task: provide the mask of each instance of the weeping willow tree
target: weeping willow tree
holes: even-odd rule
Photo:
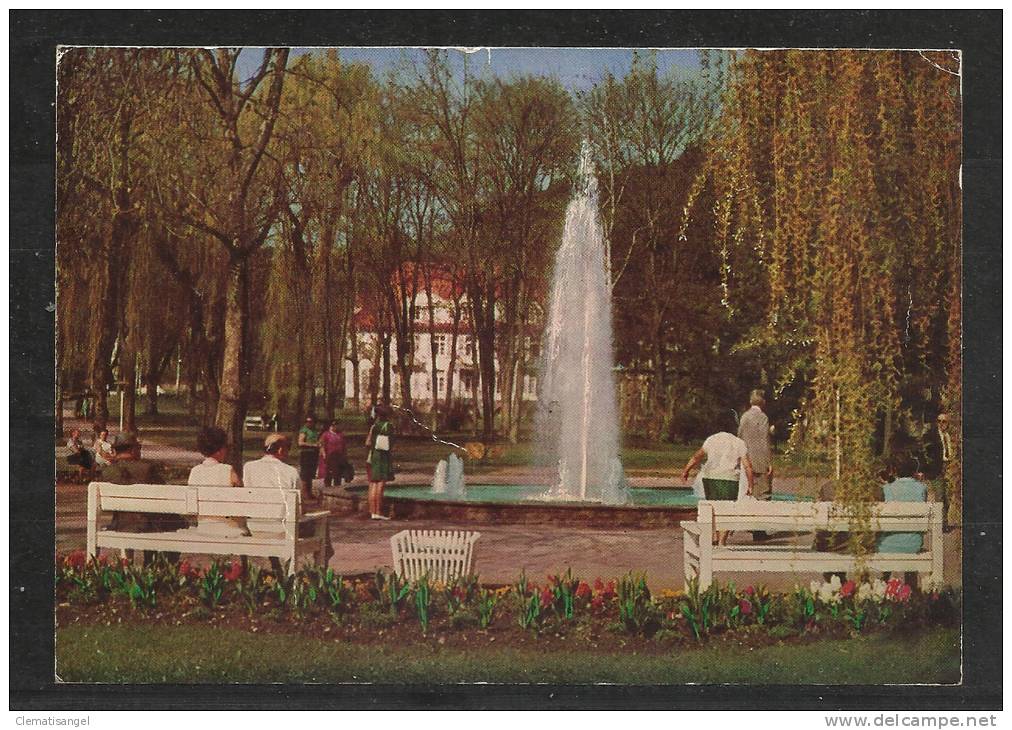
[[[763,364],[762,381],[776,396],[797,398],[788,447],[827,459],[834,469],[836,497],[860,523],[864,505],[875,497],[877,461],[888,454],[899,433],[922,436],[940,408],[959,408],[959,184],[960,140],[959,59],[947,53],[844,51],[747,51],[733,59],[720,119],[709,141],[706,162],[693,187],[684,214],[681,243],[687,245],[688,222],[703,198],[713,199],[713,244],[719,254],[723,316],[745,320],[748,334],[736,348],[755,351]],[[958,510],[958,464],[949,463],[948,487]]]

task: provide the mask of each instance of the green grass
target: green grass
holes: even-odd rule
[[[64,681],[82,682],[199,683],[230,682],[358,682],[381,681],[403,683],[500,682],[671,684],[697,683],[810,684],[953,683],[960,681],[959,631],[943,628],[908,637],[873,636],[757,648],[719,646],[673,650],[665,655],[583,650],[548,651],[481,644],[467,650],[444,648],[434,644],[364,646],[292,635],[248,633],[235,629],[194,626],[168,627],[140,626],[73,626],[60,629],[57,636],[57,672]]]

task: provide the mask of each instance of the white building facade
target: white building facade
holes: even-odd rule
[[[430,327],[427,295],[423,291],[417,295],[414,328],[413,364],[410,375],[413,405],[423,409],[430,407],[432,400],[432,345],[435,344],[435,373],[439,403],[444,405],[447,394],[447,382],[452,364],[453,374],[453,401],[470,403],[474,395],[478,368],[476,347],[466,315],[461,315],[456,340],[456,358],[452,358],[453,330],[452,301],[434,290],[432,295],[433,321]],[[359,359],[358,373],[360,398],[366,400],[371,392],[382,393],[382,346],[374,319],[360,307],[356,312],[357,348]],[[523,376],[517,379],[517,387],[522,387],[523,402],[537,401],[537,371],[540,359],[540,336],[529,332],[525,337],[525,363]],[[400,399],[401,376],[396,365],[397,340],[395,333],[390,340],[390,393],[395,402]],[[345,391],[349,396],[354,392],[355,371],[350,361],[346,361],[345,376]],[[503,394],[497,384],[496,401],[501,402]],[[463,312],[467,311],[466,300],[461,304]],[[497,358],[496,371],[498,379],[500,366]]]

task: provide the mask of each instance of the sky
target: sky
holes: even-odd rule
[[[609,72],[618,77],[624,76],[631,66],[634,50],[609,48],[482,48],[473,53],[466,54],[460,51],[450,51],[451,65],[458,73],[462,73],[466,55],[469,73],[507,78],[519,75],[542,75],[556,78],[571,91],[586,91]],[[404,62],[422,61],[423,51],[418,48],[351,47],[338,49],[339,57],[347,61],[369,63],[376,77],[381,78]],[[698,52],[693,49],[657,50],[658,71],[663,75],[669,72],[679,75],[694,75],[699,69]],[[261,49],[247,48],[240,55],[239,72],[243,79],[249,78],[256,70],[262,57]],[[307,53],[322,52],[323,49],[293,48],[292,58]]]

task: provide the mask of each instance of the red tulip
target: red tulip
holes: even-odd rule
[[[233,561],[222,573],[225,580],[231,582],[239,579],[242,574],[242,567],[241,563],[237,561]]]
[[[591,589],[589,585],[585,582],[581,581],[578,586],[575,592],[575,596],[579,598],[585,598],[591,595]]]
[[[840,593],[840,598],[845,598],[853,594],[855,590],[855,584],[853,580],[849,580],[841,586]]]
[[[64,565],[71,568],[80,569],[84,567],[87,561],[86,556],[83,550],[75,550],[67,555],[64,559]]]
[[[742,598],[739,602],[739,608],[742,615],[750,615],[752,612],[752,603],[748,599]]]
[[[911,588],[908,584],[904,584],[898,589],[897,596],[899,601],[904,602],[908,600],[911,594]]]
[[[754,595],[755,591],[754,587],[750,585],[750,586],[746,587],[744,590],[745,595],[750,596],[750,597]]]
[[[541,593],[540,598],[541,607],[544,608],[551,606],[554,601],[554,595],[550,589],[546,587]]]
[[[601,592],[604,590],[605,586],[601,578],[599,577],[594,580],[594,588],[595,592]]]
[[[593,598],[591,602],[591,608],[595,610],[599,610],[603,608],[604,604],[604,600],[602,596],[598,595]]]

